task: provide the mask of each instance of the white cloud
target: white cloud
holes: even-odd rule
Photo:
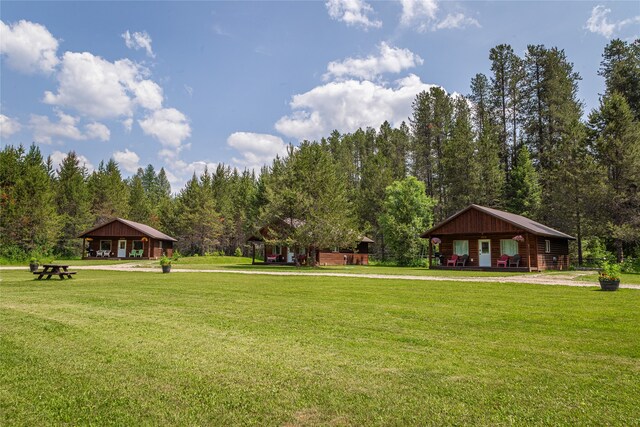
[[[412,26],[416,25],[419,29],[426,25],[425,21],[429,22],[435,19],[438,9],[438,4],[437,0],[400,0],[402,7],[402,14],[400,20],[401,25],[406,26]]]
[[[379,20],[371,20],[369,14],[373,12],[373,8],[366,2],[362,0],[328,0],[325,4],[327,8],[329,15],[332,19],[344,22],[349,26],[356,26],[364,29],[373,28],[380,28],[383,23]]]
[[[371,55],[365,58],[348,58],[339,62],[338,61],[330,62],[327,67],[327,72],[323,77],[325,81],[332,77],[339,78],[349,76],[366,79],[373,79],[383,73],[398,73],[406,69],[414,67],[424,62],[420,57],[409,50],[394,47],[382,42],[379,46],[379,56]]]
[[[137,105],[153,110],[161,108],[163,99],[162,89],[154,82],[144,78],[149,74],[147,69],[127,59],[118,60],[113,63],[87,52],[80,53],[66,52],[63,56],[60,72],[56,75],[59,85],[57,95],[47,90],[44,97],[44,103],[72,108],[84,115],[97,118],[130,117]]]
[[[4,138],[8,138],[12,135],[20,131],[21,129],[21,125],[17,119],[14,119],[0,113],[0,137]]]
[[[84,126],[85,131],[84,133],[78,128],[79,118],[57,111],[58,122],[51,122],[48,116],[35,115],[31,115],[29,125],[33,132],[34,141],[40,143],[47,144],[51,144],[54,138],[78,140],[93,140],[98,139],[104,141],[108,141],[110,137],[110,131],[104,124],[93,122]]]
[[[474,26],[480,28],[481,26],[477,20],[466,16],[462,13],[457,13],[453,14],[449,14],[441,21],[435,25],[434,30],[447,29],[459,29],[471,26]]]
[[[66,158],[68,154],[60,151],[54,151],[50,156],[55,169],[59,170],[62,161]],[[95,169],[93,164],[84,156],[76,153],[76,157],[78,158],[80,167],[84,166],[87,170],[88,173],[92,173]]]
[[[165,108],[154,112],[138,122],[144,133],[155,137],[163,146],[167,150],[179,152],[182,147],[182,142],[191,135],[191,128],[185,115],[176,109],[172,108]]]
[[[184,88],[188,95],[191,97],[193,96],[193,91],[194,91],[192,87],[185,84],[184,83]]]
[[[460,12],[447,14],[444,19],[438,19],[439,5],[438,0],[400,0],[402,7],[402,14],[400,20],[401,25],[407,27],[412,27],[417,31],[423,33],[427,31],[435,31],[445,29],[460,29],[472,26],[480,28],[480,23],[475,19],[467,16]]]
[[[33,131],[33,135],[35,142],[46,144],[51,144],[55,137],[59,138],[77,140],[83,140],[85,137],[77,126],[79,119],[61,112],[57,112],[59,122],[51,122],[47,116],[35,115],[31,115],[30,122],[30,126]]]
[[[140,166],[139,162],[141,158],[134,152],[126,149],[123,151],[117,151],[113,153],[113,159],[126,171],[132,173],[136,172]]]
[[[247,132],[235,132],[228,137],[227,141],[227,145],[237,150],[241,156],[240,158],[235,157],[231,158],[235,165],[241,168],[255,169],[257,173],[263,165],[268,164],[278,155],[283,156],[287,153],[287,146],[281,138],[273,135]]]
[[[139,50],[140,49],[144,49],[149,57],[155,57],[151,46],[152,40],[148,33],[146,31],[140,32],[134,32],[132,35],[128,30],[122,34],[123,39],[124,38],[126,46],[131,49]]]
[[[397,81],[392,85],[367,81],[350,80],[330,83],[316,87],[306,93],[295,95],[290,103],[293,113],[278,120],[274,127],[282,134],[299,139],[316,140],[328,135],[336,128],[341,132],[351,132],[368,126],[376,128],[386,120],[395,126],[408,119],[411,113],[411,104],[417,94],[434,86],[422,82],[418,76],[412,74]]]
[[[132,118],[128,118],[122,121],[122,124],[124,128],[127,133],[131,132],[133,123],[133,119]]]
[[[614,34],[626,26],[635,23],[640,23],[640,15],[615,22],[610,22],[608,16],[611,12],[611,10],[602,5],[598,5],[593,8],[590,16],[586,23],[584,28],[593,33],[599,34],[607,38],[611,38]]]
[[[6,55],[7,64],[11,67],[19,71],[27,73],[43,72],[44,73],[51,73],[59,62],[56,54],[58,46],[58,42],[44,26],[39,24],[23,20],[16,23],[7,25],[0,20],[0,54]]]
[[[101,123],[94,122],[88,124],[85,126],[86,134],[85,133],[87,139],[98,139],[102,141],[108,141],[110,138],[110,131],[107,126]]]

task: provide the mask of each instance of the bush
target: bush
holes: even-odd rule
[[[242,257],[243,254],[241,248],[237,247],[234,253],[234,256],[238,257]]]
[[[599,274],[599,279],[613,281],[620,280],[621,269],[621,265],[617,263],[603,262],[602,269]]]
[[[170,266],[172,263],[172,259],[165,256],[163,256],[160,260],[160,265],[163,266]]]
[[[620,264],[621,268],[621,271],[625,273],[640,273],[640,258],[627,258]]]

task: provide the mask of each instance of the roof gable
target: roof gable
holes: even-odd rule
[[[176,241],[178,240],[163,233],[148,225],[120,218],[115,218],[105,223],[97,226],[80,234],[78,237],[82,238],[92,235],[104,236],[115,235],[122,235],[126,234],[133,235],[142,235],[159,240],[172,241]],[[116,223],[122,224],[123,226],[117,227]]]
[[[436,234],[492,233],[513,232],[525,231],[540,236],[562,238],[573,240],[576,238],[520,215],[478,205],[473,204],[453,215],[434,227],[422,234],[421,237],[426,237]]]

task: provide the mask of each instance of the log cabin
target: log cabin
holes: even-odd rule
[[[273,243],[273,229],[277,230],[283,228],[291,227],[295,228],[304,223],[301,220],[289,219],[275,226],[266,226],[260,229],[258,233],[247,240],[252,246],[252,264],[283,265],[292,265],[297,264],[293,254],[296,253],[300,264],[307,264],[308,258],[312,252],[312,247],[303,248],[297,247],[289,247],[284,244],[279,244]],[[361,236],[355,248],[316,248],[316,265],[368,265],[369,257],[369,245],[375,241],[365,236]],[[256,260],[256,252],[257,248],[262,251],[263,261]]]
[[[519,271],[565,270],[569,268],[569,240],[575,240],[574,237],[520,215],[472,204],[423,233],[421,237],[429,240],[429,267],[435,269],[459,269]]]
[[[104,259],[108,258],[127,259],[158,259],[164,255],[171,257],[173,253],[173,245],[177,240],[147,225],[120,218],[115,218],[84,232],[77,237],[83,238],[83,259]]]

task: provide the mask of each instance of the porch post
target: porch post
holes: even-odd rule
[[[82,250],[82,259],[86,259],[87,252],[86,249],[86,237],[83,237]]]
[[[429,260],[429,267],[431,270],[432,264],[432,244],[430,236],[428,236],[429,238],[429,248],[428,252]]]
[[[252,242],[252,264],[255,264],[255,244],[256,243]]]
[[[529,272],[531,272],[531,264],[530,249],[529,236],[529,232],[525,233],[525,239],[527,251],[527,259]]]

